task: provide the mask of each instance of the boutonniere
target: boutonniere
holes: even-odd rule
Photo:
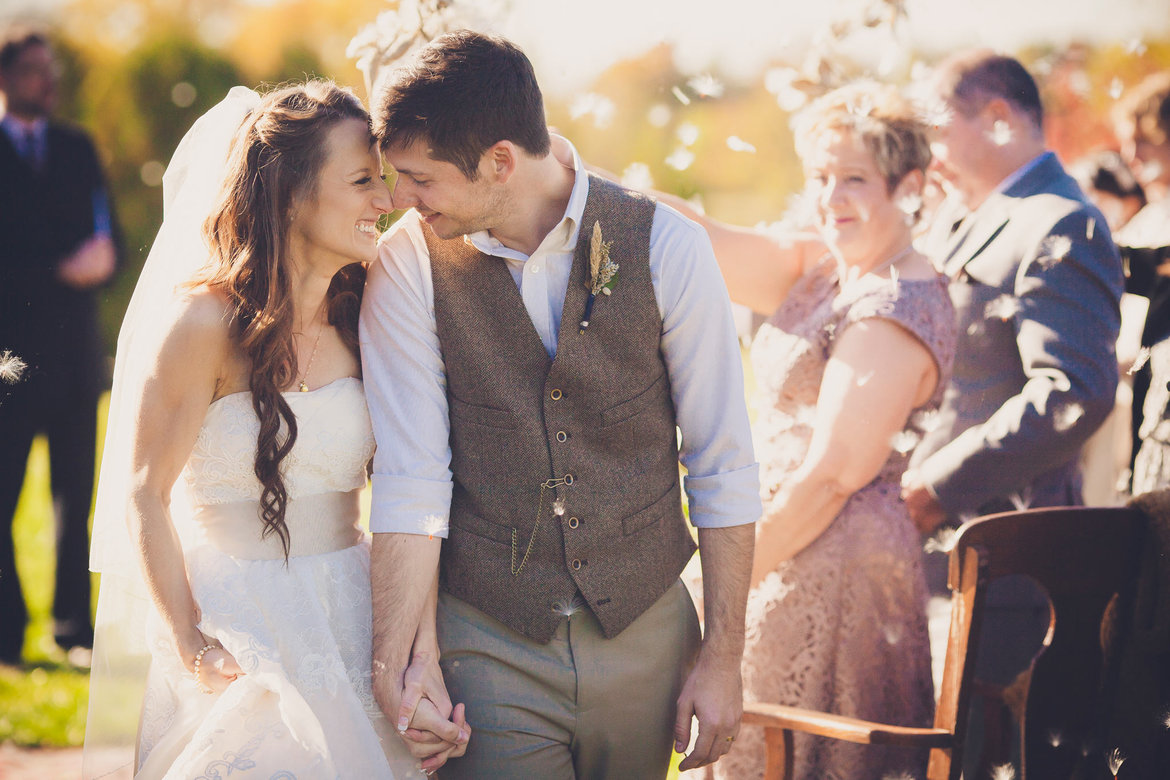
[[[584,333],[589,324],[594,303],[598,294],[610,295],[617,281],[619,265],[610,258],[609,251],[613,241],[605,242],[599,221],[595,221],[590,246],[590,281],[585,285],[590,291],[587,299],[583,318],[580,323],[579,333]]]

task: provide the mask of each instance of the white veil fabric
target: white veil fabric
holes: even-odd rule
[[[146,619],[153,609],[140,568],[135,542],[129,536],[127,522],[133,430],[143,386],[156,356],[163,323],[169,320],[176,289],[209,261],[209,250],[202,236],[202,225],[213,207],[223,180],[232,139],[249,113],[260,103],[259,94],[238,85],[218,104],[198,119],[180,142],[163,177],[164,219],[138,280],[119,333],[107,427],[93,523],[90,569],[101,574],[83,765],[84,778],[124,778],[133,776],[137,730],[150,656],[146,640]],[[181,488],[177,485],[171,500],[172,519],[184,544],[192,539],[193,525]]]

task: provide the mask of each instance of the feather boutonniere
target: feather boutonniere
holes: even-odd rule
[[[586,286],[590,291],[587,299],[583,318],[580,323],[579,333],[584,333],[590,322],[593,307],[598,294],[610,295],[617,281],[619,265],[610,258],[609,252],[613,242],[604,241],[601,227],[599,221],[595,221],[590,244],[590,279]]]

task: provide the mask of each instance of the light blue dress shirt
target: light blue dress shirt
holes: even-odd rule
[[[375,456],[370,526],[372,532],[401,532],[445,537],[452,492],[450,433],[444,366],[435,321],[430,262],[422,231],[427,229],[413,210],[402,217],[382,239],[378,258],[370,267],[359,324],[365,387],[378,448]],[[705,230],[661,202],[655,210],[651,234],[649,263],[656,300],[662,319],[661,350],[668,370],[681,438],[680,459],[688,471],[684,481],[691,522],[698,527],[724,527],[755,522],[761,515],[758,478],[744,396],[741,354],[726,290]],[[555,357],[559,326],[588,188],[588,177],[574,148],[557,138],[567,157],[561,162],[575,171],[575,184],[564,216],[530,257],[504,246],[485,231],[464,237],[479,250],[505,262],[520,291],[526,309],[550,357]]]

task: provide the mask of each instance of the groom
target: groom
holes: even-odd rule
[[[728,750],[739,728],[745,603],[760,502],[743,394],[741,361],[725,289],[704,231],[663,205],[588,175],[571,145],[548,134],[541,93],[526,55],[506,40],[465,31],[436,38],[374,98],[375,124],[385,157],[396,171],[395,205],[410,209],[386,236],[370,274],[361,320],[365,383],[377,438],[372,509],[376,695],[418,756],[434,754],[423,766],[431,770],[451,756],[443,777],[627,778],[665,776],[672,746],[685,751],[695,715],[699,733],[683,769],[711,764]],[[679,460],[688,468],[685,486],[702,556],[706,628],[701,639],[692,601],[678,576],[696,549],[682,510]],[[452,699],[466,705],[467,730]]]

